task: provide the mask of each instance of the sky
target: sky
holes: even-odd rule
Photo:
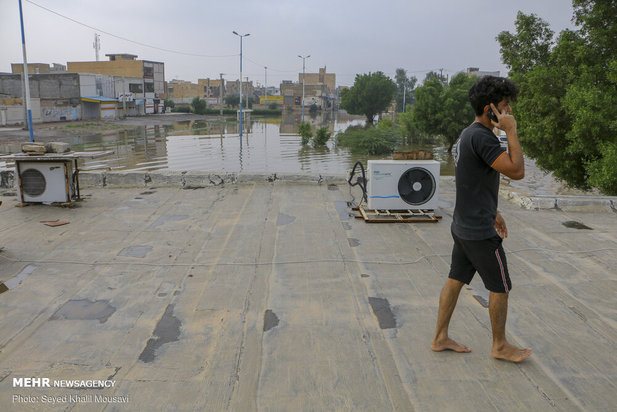
[[[108,60],[105,53],[132,53],[140,59],[165,62],[165,80],[179,79],[196,82],[198,78],[218,79],[221,72],[228,81],[239,79],[240,53],[240,38],[232,33],[251,34],[242,40],[243,75],[256,85],[268,84],[278,86],[283,79],[297,81],[302,69],[302,56],[311,55],[305,61],[307,73],[315,73],[324,65],[328,73],[335,73],[337,85],[352,86],[356,74],[380,71],[393,78],[397,68],[402,68],[421,82],[429,71],[440,71],[451,76],[470,67],[477,67],[483,71],[498,71],[507,76],[507,68],[502,64],[496,37],[502,31],[514,32],[514,24],[518,11],[536,14],[548,23],[555,33],[574,27],[571,21],[573,14],[571,0],[523,0],[513,1],[491,0],[310,0],[179,0],[175,1],[153,0],[22,0],[27,56],[28,63],[66,63],[70,61],[95,61],[94,34],[100,34],[99,60]],[[0,72],[11,72],[11,63],[23,63],[18,0],[0,0]]]

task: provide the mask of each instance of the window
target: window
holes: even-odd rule
[[[142,84],[136,84],[133,83],[129,84],[129,91],[132,93],[143,93],[143,91]]]
[[[145,92],[148,93],[153,93],[154,91],[154,83],[144,83],[145,88]]]
[[[154,76],[154,68],[152,67],[144,66],[143,68],[144,74],[144,78],[153,78]]]

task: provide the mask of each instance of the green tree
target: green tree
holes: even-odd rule
[[[617,45],[614,40],[617,36],[617,5],[613,2],[589,0],[573,0],[575,22],[581,26],[577,31],[563,30],[555,42],[547,23],[536,16],[519,13],[515,25],[517,33],[502,32],[497,38],[501,47],[502,59],[510,70],[509,75],[520,87],[519,99],[514,106],[523,147],[527,155],[533,157],[541,168],[552,171],[554,175],[572,186],[584,189],[597,186],[607,194],[617,194],[617,168],[610,166],[614,158],[617,145],[617,114],[614,109],[617,104]]]
[[[235,108],[239,106],[239,94],[231,94],[224,97],[224,102],[227,107]]]
[[[308,144],[313,135],[311,124],[307,121],[303,121],[305,122],[301,122],[298,126],[298,133],[301,137],[301,141],[302,145],[304,145]]]
[[[396,98],[396,102],[397,106],[396,108],[397,112],[403,112],[403,102],[405,102],[405,106],[409,105],[413,105],[414,99],[414,90],[417,82],[417,78],[415,76],[407,77],[407,71],[401,68],[397,68],[395,76],[395,82],[397,86]]]
[[[191,103],[191,105],[193,113],[202,115],[206,113],[206,101],[198,97],[194,97]]]
[[[444,85],[438,75],[428,77],[424,84],[416,89],[416,102],[412,111],[411,122],[418,130],[429,135],[440,135],[448,147],[447,152],[451,152],[453,146],[463,129],[469,125],[474,119],[474,114],[468,99],[468,92],[475,79],[469,78],[466,74],[461,72],[452,78],[449,84]],[[408,126],[411,132],[413,129]]]
[[[385,110],[391,102],[396,90],[396,84],[388,77],[381,72],[361,74],[356,75],[354,84],[351,88],[343,90],[341,96],[341,107],[351,114],[361,114],[366,116],[368,124],[373,124],[374,117]]]

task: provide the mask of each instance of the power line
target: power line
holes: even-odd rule
[[[239,54],[223,55],[207,55],[196,53],[181,52],[179,51],[154,46],[144,43],[126,38],[126,37],[119,36],[96,27],[84,23],[62,14],[29,0],[24,0],[27,2],[44,10],[80,25],[105,34],[112,37],[125,41],[146,47],[170,53],[196,57],[219,58],[235,57]]]

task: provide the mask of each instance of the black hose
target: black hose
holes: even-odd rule
[[[348,182],[350,186],[360,186],[363,193],[362,199],[360,203],[362,203],[362,201],[367,202],[367,194],[366,181],[367,183],[366,177],[365,170],[361,161],[357,161],[354,166],[351,172],[349,177]],[[352,183],[352,180],[356,173],[356,169],[359,165],[363,176],[357,178],[355,183]]]

